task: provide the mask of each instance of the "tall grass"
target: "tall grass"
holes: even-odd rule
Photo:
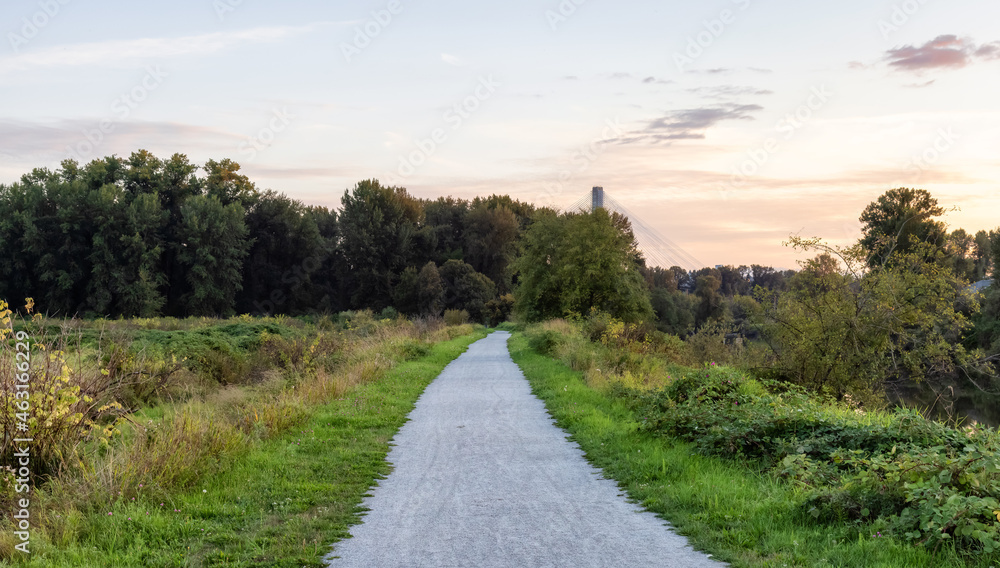
[[[474,325],[447,326],[440,320],[377,319],[367,310],[307,321],[283,317],[216,320],[203,318],[81,322],[54,322],[41,317],[17,322],[7,312],[5,327],[8,336],[15,327],[31,336],[35,351],[31,366],[32,401],[33,471],[37,508],[46,512],[33,522],[33,530],[57,539],[80,533],[79,516],[132,498],[139,494],[169,496],[223,470],[227,463],[256,444],[273,438],[308,419],[312,408],[342,396],[354,387],[378,380],[399,363],[426,352],[431,343],[473,332]],[[5,338],[0,343],[0,425],[3,429],[3,463],[11,463],[16,426],[13,343]],[[0,522],[0,559],[13,557],[13,541],[5,521]],[[13,496],[10,472],[0,473],[0,506],[8,507]]]

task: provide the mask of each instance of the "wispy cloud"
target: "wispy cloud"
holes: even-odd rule
[[[185,152],[203,149],[230,152],[241,139],[238,135],[212,128],[174,122],[159,122],[129,121],[116,124],[114,132],[105,135],[103,141],[91,157],[107,155],[117,152],[126,154],[138,148],[145,148],[159,150],[161,146],[184,148]],[[94,121],[75,119],[43,123],[16,121],[0,121],[0,156],[15,160],[29,159],[39,156],[46,156],[50,159],[60,159],[71,157],[66,148],[85,139],[85,132],[94,130],[96,125]]]
[[[775,93],[770,90],[747,86],[731,85],[720,85],[718,86],[706,86],[687,89],[687,91],[700,96],[715,98],[734,97],[760,95],[770,95]]]
[[[619,144],[630,144],[642,142],[649,143],[656,143],[673,140],[694,139],[704,139],[706,130],[722,121],[735,120],[754,120],[753,113],[764,109],[759,105],[753,104],[737,105],[736,103],[716,106],[673,111],[662,117],[650,121],[641,129],[627,134],[619,140]]]
[[[310,33],[324,25],[341,25],[333,22],[322,22],[303,26],[262,27],[232,32],[218,32],[200,35],[169,38],[145,38],[62,45],[26,52],[0,59],[0,74],[51,67],[88,66],[115,66],[148,61],[152,59],[191,55],[203,55],[231,49],[248,44],[275,42]]]
[[[462,59],[456,56],[442,52],[441,57],[442,61],[450,65],[461,67],[468,64]]]

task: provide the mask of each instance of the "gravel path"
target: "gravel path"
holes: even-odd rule
[[[487,567],[708,567],[726,566],[689,547],[684,538],[671,532],[659,518],[626,501],[613,481],[601,478],[599,471],[584,460],[582,451],[554,423],[507,352],[507,332],[497,332],[473,344],[467,352],[451,363],[420,397],[407,422],[396,435],[388,458],[395,468],[364,501],[370,512],[351,531],[352,537],[337,544],[326,560],[335,568],[444,567],[480,568]]]

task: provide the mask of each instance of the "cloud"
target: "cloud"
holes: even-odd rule
[[[719,86],[710,86],[691,88],[687,89],[687,91],[697,95],[713,98],[734,97],[753,95],[770,95],[775,93],[767,89],[760,89],[755,87],[732,85],[721,85]]]
[[[145,38],[62,45],[21,53],[17,55],[0,59],[0,74],[51,67],[92,66],[114,66],[139,62],[147,62],[152,59],[191,55],[201,56],[250,44],[274,42],[312,32],[321,26],[334,24],[329,21],[296,27],[290,26],[262,27],[232,32],[219,32],[201,35],[170,38]]]
[[[905,46],[888,50],[886,54],[886,58],[890,67],[901,70],[920,72],[928,69],[941,68],[960,68],[965,66],[969,63],[971,53],[974,49],[974,45],[968,40],[959,38],[954,35],[941,35],[919,47],[913,46]]]
[[[701,70],[693,70],[690,72],[697,73],[715,75],[732,73],[735,70],[728,68],[711,68],[713,69]]]
[[[0,155],[10,160],[36,162],[31,167],[36,167],[40,157],[55,163],[69,157],[79,157],[84,161],[112,154],[127,155],[139,148],[145,148],[161,155],[164,148],[184,148],[184,153],[200,150],[223,151],[227,154],[233,153],[241,139],[238,135],[211,128],[173,122],[157,122],[131,121],[115,123],[112,131],[105,134],[98,130],[100,120],[58,120],[45,124],[20,121],[0,121]],[[79,147],[89,148],[87,155],[74,154],[70,149]],[[88,134],[91,139],[100,138],[95,148],[88,141]],[[166,149],[167,154],[178,150]]]
[[[927,87],[932,85],[937,81],[933,79],[922,83],[918,83],[908,84],[904,87],[911,88],[922,88]]]
[[[441,53],[441,59],[446,63],[454,66],[461,67],[468,64],[462,59],[456,56],[445,53]]]
[[[941,35],[919,46],[908,45],[888,50],[883,59],[892,69],[919,74],[934,69],[959,69],[978,61],[1000,60],[1000,40],[977,46],[971,39],[950,35]],[[853,62],[849,65],[854,68],[865,68],[862,64]]]
[[[761,106],[754,104],[738,105],[732,104],[681,110],[671,112],[662,117],[649,121],[645,127],[639,130],[626,134],[619,140],[618,144],[631,144],[639,142],[654,143],[673,140],[694,139],[704,139],[706,130],[722,121],[733,120],[754,120],[752,113],[763,110]]]
[[[981,46],[977,48],[974,54],[976,56],[988,60],[993,60],[1000,59],[1000,41],[995,41]]]

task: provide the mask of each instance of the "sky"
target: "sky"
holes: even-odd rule
[[[809,254],[782,246],[790,235],[818,236],[840,246],[859,239],[864,206],[894,187],[926,188],[948,211],[942,221],[971,232],[1000,227],[1000,101],[1000,4],[994,0],[843,0],[837,3],[776,0],[655,1],[649,0],[511,0],[499,2],[392,0],[356,1],[175,0],[167,3],[102,0],[6,0],[0,9],[0,184],[14,182],[31,169],[146,149],[163,159],[180,152],[197,164],[231,157],[261,189],[272,188],[309,204],[338,207],[343,194],[360,180],[375,178],[424,198],[504,194],[540,205],[566,208],[598,185],[651,228],[704,264],[762,264],[791,269]]]

